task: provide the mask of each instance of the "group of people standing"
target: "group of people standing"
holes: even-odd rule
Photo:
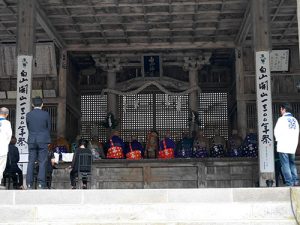
[[[51,142],[50,132],[51,128],[50,114],[46,111],[42,110],[43,104],[43,100],[39,97],[35,97],[32,101],[33,110],[26,114],[26,123],[29,133],[27,142],[28,146],[28,163],[26,177],[26,183],[27,189],[34,189],[35,173],[38,167],[37,176],[37,189],[43,189],[48,188],[47,181],[47,171],[52,169],[52,162],[53,154],[49,154],[48,146]],[[9,112],[8,108],[2,107],[0,110],[0,183],[4,175],[8,173],[19,175],[15,180],[13,175],[14,188],[23,189],[23,177],[21,169],[18,167],[19,157],[19,153],[18,149],[15,145],[17,141],[15,137],[12,134],[11,124],[7,119]],[[0,185],[1,190],[6,187]]]

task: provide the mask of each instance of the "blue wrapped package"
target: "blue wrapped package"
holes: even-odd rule
[[[209,157],[209,153],[208,149],[209,143],[208,139],[204,136],[204,132],[200,130],[197,136],[194,141],[193,146],[193,157],[196,158],[204,158]]]
[[[189,137],[185,137],[180,141],[176,144],[175,158],[191,158],[193,157],[192,144],[193,144],[192,139],[188,138]]]
[[[241,146],[241,145],[243,141],[241,137],[236,134],[233,134],[228,140],[228,147],[227,156],[230,157],[242,157],[243,153]]]
[[[257,137],[258,136],[254,133],[249,133],[246,137],[242,146],[242,154],[244,157],[248,157],[255,158],[258,156]]]
[[[193,150],[193,157],[198,158],[205,158],[209,157],[209,153],[207,149],[208,148],[202,147],[194,147]]]
[[[241,148],[232,148],[234,149],[229,149],[227,154],[229,158],[230,157],[241,157],[243,156],[243,152]]]
[[[220,158],[225,156],[225,153],[223,145],[217,144],[219,145],[213,145],[210,150],[210,156],[216,158]]]

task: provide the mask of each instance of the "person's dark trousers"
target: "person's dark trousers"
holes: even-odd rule
[[[71,186],[75,187],[76,185],[76,179],[78,176],[78,172],[77,171],[72,169],[70,172],[70,176]]]
[[[18,188],[23,185],[23,175],[22,171],[18,166],[14,166],[4,172],[11,174],[9,175],[12,175],[11,178],[13,182],[13,186],[14,188]]]
[[[17,172],[18,176],[18,182],[17,187],[19,187],[23,186],[23,173],[21,169],[20,168]]]
[[[31,187],[33,186],[34,176],[33,177],[35,162],[38,161],[39,165],[38,178],[37,176],[38,184],[43,188],[47,187],[46,186],[46,171],[48,159],[48,144],[46,143],[30,143],[28,144],[29,148],[29,155],[28,159],[29,159],[27,171],[26,182],[27,186],[30,185]]]
[[[276,160],[275,161],[275,175],[276,187],[279,187],[280,177],[281,176],[283,184],[285,184],[285,182],[281,167],[281,164],[279,160],[280,159]]]
[[[21,169],[19,168],[17,168],[14,172],[19,175],[15,176],[12,177],[13,183],[14,188],[18,188],[22,186],[23,184],[23,174]]]
[[[54,171],[50,170],[52,171],[47,171],[46,182],[48,190],[49,189],[51,189],[52,181],[52,172]]]

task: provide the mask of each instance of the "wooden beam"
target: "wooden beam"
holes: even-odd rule
[[[57,45],[57,46],[61,48],[65,48],[66,45],[64,41],[61,36],[60,36],[43,11],[37,1],[36,4],[36,15],[37,21],[49,36]]]
[[[218,32],[220,28],[220,23],[223,22],[221,17],[224,10],[225,4],[224,5],[224,0],[222,0],[222,2],[219,15],[218,14],[218,19],[217,19],[218,21],[215,29],[214,40],[214,41],[218,41],[216,40],[218,33]]]
[[[34,38],[35,36],[35,9],[31,8],[35,6],[36,1],[34,0],[30,0],[27,4],[26,0],[20,0],[18,3],[18,7],[19,9],[18,14],[20,15],[18,18],[18,23],[17,28],[18,32],[17,39],[17,54],[20,55],[27,55],[34,56],[35,50]]]
[[[89,44],[87,39],[81,34],[83,33],[80,33],[81,29],[80,31],[80,26],[77,25],[73,15],[70,12],[68,8],[63,8],[63,9],[67,16],[68,19],[69,17],[72,21],[74,29],[77,31],[77,34],[78,32],[81,38],[81,42],[86,45],[88,45]],[[66,5],[65,0],[62,0],[62,4],[65,6]],[[93,15],[93,14],[89,14],[91,18]]]
[[[100,30],[101,34],[105,41],[105,43],[108,43],[105,32],[104,31],[103,23],[102,22],[100,18],[99,20],[99,17],[94,16],[93,18],[95,19],[96,23],[96,27]],[[92,7],[92,12],[95,16],[96,14],[96,12],[94,7],[94,3],[90,0],[88,0],[89,5]],[[78,24],[76,25],[80,25],[79,26],[83,24],[76,23]]]
[[[169,0],[168,3],[169,18],[168,16],[169,20],[169,30],[170,30],[169,34],[170,32],[169,37],[169,42],[172,43],[173,41],[173,37],[172,39],[173,35],[173,31],[172,33],[173,28],[172,23],[173,19],[172,12],[172,0]]]
[[[297,3],[297,15],[298,29],[298,49],[299,53],[298,53],[300,56],[300,3],[298,0]]]
[[[124,33],[124,35],[126,38],[127,45],[128,44],[130,44],[130,40],[129,37],[126,27],[124,24],[125,21],[123,16],[122,15],[121,8],[120,10],[119,4],[119,0],[115,0],[115,2],[118,13],[121,17],[120,16],[121,26]]]
[[[127,51],[144,50],[148,51],[153,50],[161,50],[165,49],[174,50],[181,50],[194,49],[192,50],[201,49],[207,49],[230,48],[235,48],[235,44],[233,42],[227,41],[229,42],[193,42],[195,43],[187,42],[162,43],[151,43],[151,46],[147,43],[136,43],[128,45],[129,44],[108,44],[110,45],[102,44],[91,44],[87,46],[85,45],[76,45],[70,44],[65,48],[69,51],[87,51],[91,52],[112,51]]]
[[[121,15],[117,13],[97,13],[95,16],[102,17],[131,17],[144,16],[143,12],[135,12],[131,13],[122,13]],[[219,10],[215,10],[199,11],[199,9],[197,15],[201,14],[206,16],[210,14],[215,15],[219,15],[220,11]],[[182,11],[173,11],[172,14],[173,16],[186,15],[191,15],[191,16],[195,14],[194,12]],[[147,15],[150,16],[168,16],[169,12],[165,11],[167,12],[148,12]],[[72,15],[73,18],[85,18],[94,16],[92,13],[85,13],[87,14],[82,14]],[[242,9],[240,10],[224,10],[223,13],[232,14],[243,14],[244,12]],[[56,14],[58,15],[49,15],[49,17],[54,18],[69,18],[69,16],[65,15],[60,15]]]
[[[150,27],[148,23],[149,23],[146,10],[145,4],[145,0],[142,0],[143,14],[145,25],[148,35],[147,34],[148,39],[148,43],[151,43],[151,36]]]
[[[155,21],[148,21],[148,22],[136,20],[137,21],[124,22],[125,25],[146,25],[148,24],[152,25],[169,24],[170,22],[169,20]],[[181,25],[188,23],[192,23],[195,22],[191,19],[185,19],[177,20],[175,16],[172,21],[172,24],[176,24]],[[211,18],[207,17],[206,19],[196,20],[195,23],[215,23],[219,21],[215,18]],[[92,26],[96,26],[99,24],[95,22],[91,22],[79,21],[75,24],[88,27]],[[231,19],[227,18],[229,19],[222,19],[222,23],[232,24],[233,23],[240,23],[241,19],[237,18],[235,19]],[[52,24],[55,26],[72,26],[73,24],[67,21],[62,21],[58,22]],[[101,25],[116,25],[119,23],[117,22],[111,21],[113,22],[107,21],[101,21]],[[288,23],[288,21],[278,21],[278,23]],[[5,23],[14,23],[14,21],[5,21]],[[50,14],[49,16],[50,18],[54,18]],[[58,18],[56,15],[55,18]]]
[[[274,14],[272,15],[271,20],[272,21],[274,21],[279,12],[280,9],[284,1],[285,0],[280,0],[280,1],[276,9]]]
[[[137,7],[141,7],[143,4],[145,7],[162,6],[168,6],[169,2],[164,2],[154,1],[151,3],[144,3],[146,4],[140,3],[120,3],[119,6],[122,7],[133,7],[131,8]],[[70,4],[62,6],[63,5],[47,3],[49,4],[44,4],[45,7],[61,9],[62,8],[83,8],[90,7],[83,3],[79,4]],[[173,2],[172,5],[177,6],[193,6],[198,4],[194,0],[188,1],[184,0],[186,1],[183,1]],[[98,2],[94,4],[94,7],[101,8],[115,7],[115,3],[110,3]],[[222,4],[222,0],[211,0],[206,1],[202,1],[198,3],[200,4],[198,5],[211,5]],[[225,2],[227,3],[225,4],[240,4],[242,0],[229,0]]]
[[[288,31],[290,31],[293,24],[295,24],[297,20],[297,14],[295,14],[288,25],[283,31],[281,36],[280,39],[283,39],[287,32]],[[295,35],[297,35],[296,33]]]
[[[235,39],[235,42],[237,46],[239,46],[243,44],[246,39],[247,36],[249,32],[251,21],[251,15],[250,11],[251,7],[251,0],[248,4],[242,23]]]

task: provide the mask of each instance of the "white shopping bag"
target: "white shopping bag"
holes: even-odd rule
[[[62,161],[67,162],[72,162],[73,157],[74,153],[62,153]]]
[[[58,153],[54,153],[55,160],[54,158],[54,160],[57,165],[59,162],[59,154]]]

